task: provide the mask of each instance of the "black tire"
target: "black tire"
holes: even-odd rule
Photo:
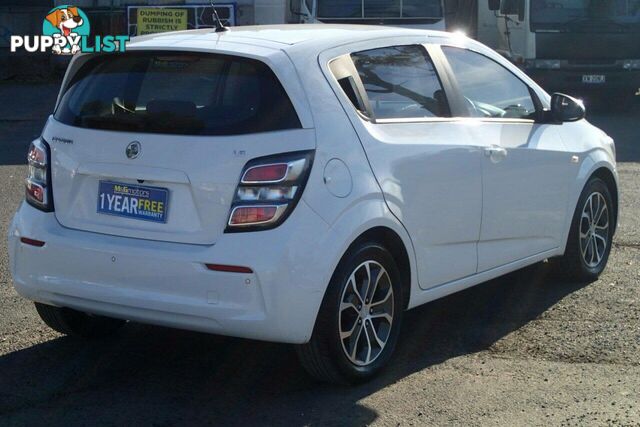
[[[573,218],[564,256],[552,260],[556,274],[561,277],[570,281],[581,282],[591,282],[596,280],[606,267],[611,248],[615,225],[615,209],[610,191],[605,182],[597,177],[593,177],[586,184],[578,201]],[[585,227],[588,219],[583,218],[583,212],[590,198],[597,194],[601,195],[607,208],[606,217],[608,228],[606,244],[602,243],[602,257],[597,264],[590,264],[585,258],[591,259],[590,254],[593,254],[593,245],[583,255],[584,241],[581,236],[581,227],[583,232],[587,231],[589,227]],[[604,224],[604,217],[599,224]]]
[[[364,382],[372,378],[389,362],[395,349],[400,330],[404,305],[404,290],[396,263],[388,250],[376,242],[356,243],[342,259],[333,275],[325,295],[319,312],[311,339],[307,344],[296,346],[297,353],[304,368],[318,381],[342,384],[352,384]],[[351,298],[350,302],[356,305],[361,292],[354,293],[349,281],[353,272],[358,282],[366,269],[365,265],[370,266],[370,276],[381,277],[373,295],[357,308],[364,310],[359,312],[354,307],[339,311],[343,298]],[[356,349],[351,354],[367,354],[365,342],[370,342],[372,359],[370,363],[360,364],[349,359],[346,346]],[[346,338],[344,342],[340,337],[340,327],[354,331],[364,332],[364,337]],[[377,331],[375,337],[386,337],[385,345],[380,346],[371,337],[375,326]],[[385,319],[372,318],[385,311]],[[388,275],[387,281],[378,265],[383,267]],[[351,319],[349,317],[353,318],[353,328],[349,327]],[[370,319],[365,313],[372,314]],[[388,316],[392,319],[389,326]],[[358,352],[358,348],[362,348],[363,352]],[[392,310],[392,314],[387,313]]]
[[[41,318],[49,327],[62,334],[85,338],[98,338],[107,336],[116,332],[127,321],[100,316],[91,315],[71,309],[67,308],[56,307],[36,302],[35,306],[38,313]]]

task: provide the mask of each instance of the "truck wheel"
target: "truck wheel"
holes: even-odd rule
[[[313,377],[321,381],[344,384],[363,382],[373,377],[388,363],[395,349],[401,324],[403,308],[403,288],[397,266],[389,251],[378,243],[366,242],[358,245],[347,253],[334,273],[324,298],[310,342],[296,347],[302,364]]]
[[[107,317],[90,315],[73,309],[56,307],[36,302],[35,306],[38,313],[41,318],[49,327],[62,334],[86,338],[97,338],[107,336],[112,334],[127,322],[126,321]]]

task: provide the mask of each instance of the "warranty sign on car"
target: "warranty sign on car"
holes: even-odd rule
[[[169,190],[165,188],[149,187],[106,181],[100,181],[98,195],[98,212],[100,213],[164,223],[166,220]]]

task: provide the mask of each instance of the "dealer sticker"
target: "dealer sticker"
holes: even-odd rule
[[[97,212],[103,214],[113,215],[162,223],[166,223],[167,217],[168,200],[169,190],[165,188],[151,187],[106,181],[100,181],[99,184]]]

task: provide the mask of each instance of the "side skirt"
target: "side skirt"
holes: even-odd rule
[[[561,254],[561,248],[554,248],[508,264],[450,282],[413,294],[410,299],[408,309],[414,308],[423,304],[442,298],[446,296],[466,289],[509,273],[544,260]]]

